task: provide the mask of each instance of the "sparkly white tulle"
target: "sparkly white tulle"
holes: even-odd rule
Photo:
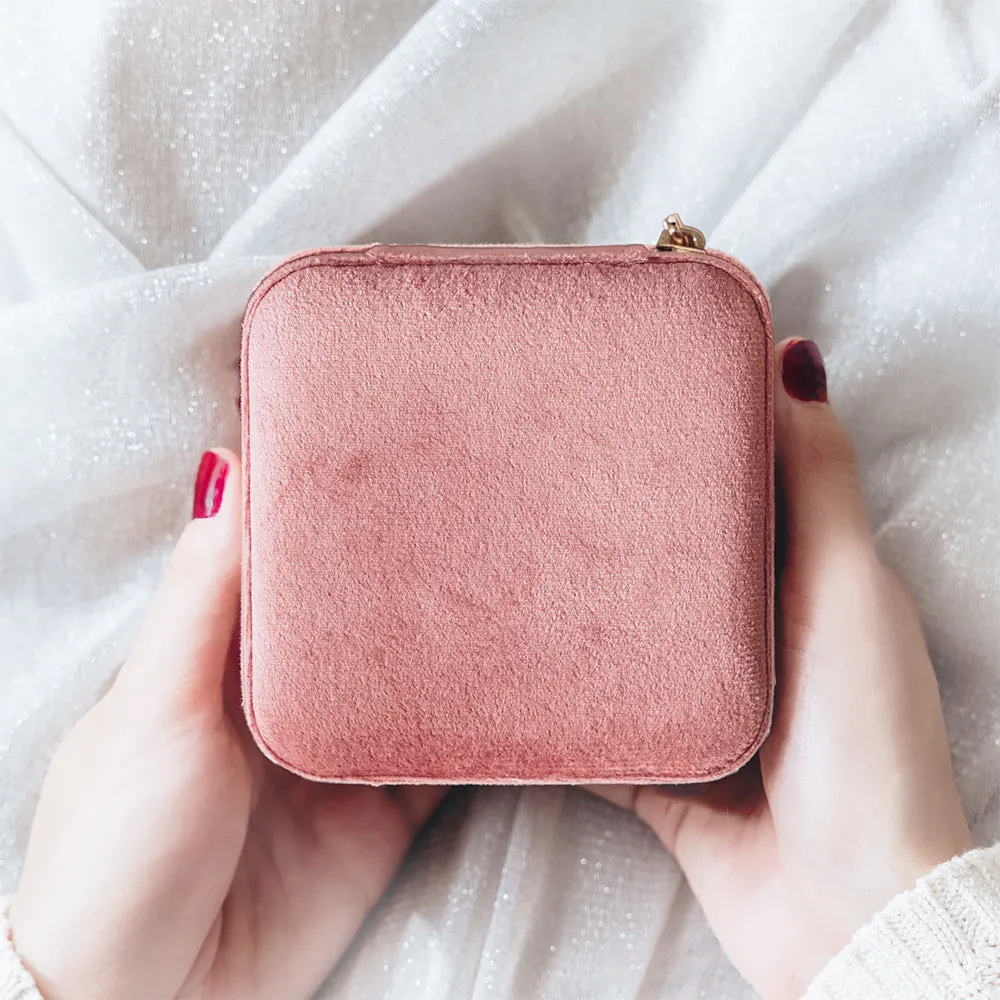
[[[198,453],[208,444],[239,445],[236,408],[239,319],[250,288],[281,256],[315,244],[384,241],[650,242],[666,212],[677,211],[756,271],[771,292],[778,335],[812,336],[827,356],[833,401],[856,436],[877,543],[918,594],[939,675],[963,798],[979,841],[1000,837],[1000,538],[997,525],[1000,363],[1000,12],[994,2],[668,4],[662,0],[302,2],[112,0],[6,1],[0,39],[0,892],[14,889],[45,764],[59,737],[99,693],[129,645],[171,542],[185,520]],[[461,793],[444,809],[323,995],[332,997],[479,998],[743,998],[752,995],[723,957],[674,865],[637,823],[575,789],[527,788]]]

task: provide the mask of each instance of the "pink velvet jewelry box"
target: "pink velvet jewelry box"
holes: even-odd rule
[[[280,765],[316,780],[359,782],[692,782],[722,777],[751,759],[770,727],[773,696],[773,500],[772,339],[767,297],[745,267],[717,252],[617,247],[375,246],[308,251],[283,263],[259,284],[245,314],[242,356],[244,551],[242,645],[243,699],[251,730],[263,751]]]

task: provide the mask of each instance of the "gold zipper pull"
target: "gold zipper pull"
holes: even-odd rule
[[[666,251],[680,249],[703,251],[706,243],[704,234],[696,228],[684,225],[679,215],[675,213],[670,215],[664,220],[663,229],[656,244],[656,250]]]

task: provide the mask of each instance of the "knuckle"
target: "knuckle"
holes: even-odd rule
[[[883,563],[880,563],[885,587],[892,607],[897,610],[899,615],[908,619],[913,622],[919,622],[920,618],[919,604],[910,588],[898,574]]]
[[[817,629],[816,612],[808,592],[797,589],[785,578],[782,582],[779,598],[779,646],[787,653],[801,653],[809,648],[810,642]]]
[[[690,814],[690,804],[682,799],[668,797],[655,787],[643,786],[638,789],[635,808],[636,815],[657,835],[669,852],[674,853]]]
[[[187,528],[169,556],[164,571],[165,580],[172,579],[182,583],[190,581],[200,575],[201,568],[203,561],[199,547],[195,544]]]
[[[776,651],[777,662],[785,666],[792,664],[802,668],[814,660],[817,650],[822,648],[828,640],[826,636],[829,631],[829,617],[819,605],[816,594],[811,592],[789,594],[782,591],[777,622]]]
[[[849,437],[838,423],[831,421],[818,421],[802,440],[802,463],[833,484],[860,492],[860,484],[855,450]]]
[[[187,586],[227,580],[240,572],[240,548],[231,546],[225,537],[214,531],[205,531],[205,522],[195,520],[186,526],[164,566],[163,580],[165,584]]]

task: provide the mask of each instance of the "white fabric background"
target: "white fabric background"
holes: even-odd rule
[[[740,256],[770,288],[778,334],[814,337],[827,357],[833,398],[857,439],[880,550],[911,582],[925,614],[965,804],[979,841],[1000,838],[998,431],[1000,275],[1000,11],[994,2],[669,3],[664,0],[269,2],[213,0],[0,0],[0,890],[14,888],[45,763],[62,733],[98,694],[128,646],[172,539],[184,522],[197,455],[209,443],[237,444],[238,323],[249,289],[282,255],[317,244],[381,241],[649,242],[670,210],[708,231],[711,244]],[[576,791],[551,788],[460,793],[437,820],[325,994],[334,997],[742,998],[751,995],[722,956],[674,865],[637,823]]]

